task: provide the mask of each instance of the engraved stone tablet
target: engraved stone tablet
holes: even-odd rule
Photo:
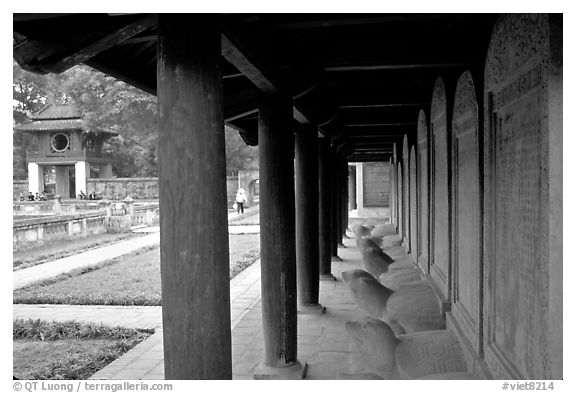
[[[409,192],[410,192],[409,184],[410,180],[409,173],[409,152],[408,139],[407,135],[404,135],[402,153],[402,164],[403,172],[402,176],[403,180],[403,198],[402,202],[403,208],[403,230],[402,234],[403,238],[403,241],[408,253],[410,249],[410,241],[409,237],[410,231],[410,205],[409,207],[410,196]]]
[[[431,147],[431,177],[432,190],[431,195],[432,199],[431,230],[431,250],[430,273],[432,278],[444,296],[448,296],[449,288],[450,226],[449,178],[450,174],[449,165],[449,125],[447,119],[447,103],[445,87],[442,79],[438,78],[434,86],[431,107],[431,132],[432,136]]]
[[[417,261],[417,250],[418,246],[417,229],[417,177],[416,170],[417,166],[414,146],[412,146],[410,151],[409,162],[409,219],[410,223],[409,228],[409,240],[411,257],[416,264]]]
[[[486,318],[484,332],[485,360],[494,378],[505,379],[549,379],[562,378],[562,23],[562,15],[536,14],[532,15],[514,14],[501,17],[495,24],[489,46],[485,68],[484,101],[484,160],[485,192],[484,281],[486,286],[484,304]]]
[[[480,260],[481,254],[481,231],[482,223],[480,213],[480,173],[478,107],[472,75],[467,71],[459,78],[456,89],[452,122],[452,147],[453,199],[455,206],[453,218],[454,231],[453,236],[454,245],[453,262],[454,276],[453,291],[454,303],[452,312],[468,339],[479,354],[480,348],[480,302],[481,294],[480,281],[482,272]]]
[[[430,140],[425,112],[421,110],[419,113],[418,122],[417,160],[418,202],[418,263],[420,267],[425,273],[429,273],[429,239],[430,235],[429,220],[430,209],[429,204],[430,189],[429,180],[429,147]]]

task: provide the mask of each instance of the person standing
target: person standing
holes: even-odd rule
[[[244,214],[244,205],[247,201],[246,194],[245,196],[245,191],[243,188],[239,188],[236,195],[236,201],[238,214]]]

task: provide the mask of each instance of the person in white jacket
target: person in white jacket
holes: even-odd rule
[[[236,200],[237,210],[238,214],[243,214],[244,212],[244,205],[247,201],[247,200],[244,188],[239,188],[236,195]]]

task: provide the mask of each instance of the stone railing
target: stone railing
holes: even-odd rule
[[[131,213],[131,226],[155,226],[159,224],[159,207],[158,202],[154,204],[140,205],[133,205]]]
[[[19,219],[15,220],[13,226],[13,248],[18,249],[32,243],[41,243],[78,236],[83,237],[104,233],[129,231],[134,226],[149,226],[158,225],[159,211],[158,203],[152,203],[134,206],[134,202],[130,198],[126,198],[125,202],[115,203],[101,201],[97,203],[60,203],[56,201],[21,203],[27,207],[32,206],[36,214],[31,214],[29,209],[27,214],[21,214]],[[15,208],[15,215],[20,210]],[[21,218],[27,215],[31,218]]]

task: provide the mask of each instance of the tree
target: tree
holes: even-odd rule
[[[242,139],[237,131],[225,125],[226,164],[227,172],[230,175],[237,175],[238,171],[241,170],[258,169],[258,151],[257,147],[247,145]]]
[[[38,110],[47,103],[74,105],[82,115],[91,133],[97,134],[100,130],[109,129],[119,132],[121,136],[117,141],[110,140],[105,147],[106,151],[111,152],[113,157],[113,172],[118,176],[126,177],[141,176],[157,176],[156,146],[157,136],[157,112],[156,97],[90,68],[86,66],[76,66],[61,74],[42,76],[27,72],[14,63],[13,87],[14,121],[15,126],[28,120],[28,115]],[[14,133],[13,153],[14,155],[13,174],[15,178],[26,178],[25,148],[29,141],[30,136],[20,133]]]
[[[111,153],[113,173],[118,177],[153,177],[158,175],[157,160],[158,117],[157,98],[152,95],[84,65],[76,66],[61,74],[38,75],[22,70],[14,61],[13,77],[14,126],[19,125],[28,120],[29,114],[41,109],[46,103],[74,105],[82,115],[90,132],[97,134],[101,130],[108,129],[116,131],[121,135],[108,140],[104,147],[105,151]],[[258,148],[246,145],[238,132],[225,126],[227,172],[235,176],[239,170],[254,169],[258,168]],[[29,135],[22,133],[14,133],[13,156],[13,179],[26,179],[25,147],[30,143]]]

